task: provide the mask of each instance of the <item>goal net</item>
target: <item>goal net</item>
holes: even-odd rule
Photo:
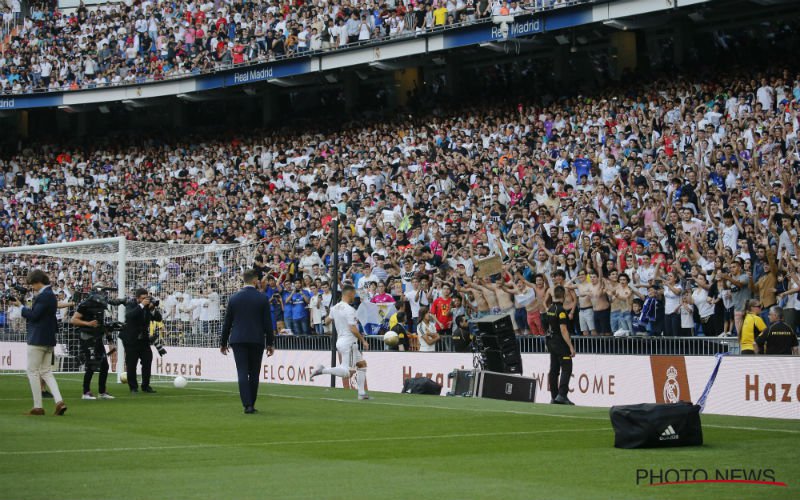
[[[224,308],[230,295],[241,287],[240,274],[252,265],[260,244],[222,245],[171,244],[127,241],[123,238],[107,239],[0,249],[0,265],[4,274],[4,289],[13,293],[14,285],[25,286],[26,274],[37,267],[48,273],[59,302],[78,302],[94,287],[103,286],[118,289],[108,293],[123,298],[131,298],[135,289],[144,288],[159,301],[163,322],[151,324],[151,333],[158,333],[167,349],[172,346],[213,347],[218,345]],[[57,352],[59,371],[75,371],[80,369],[78,358],[78,334],[68,322],[74,311],[74,306],[58,309],[59,328]],[[1,319],[0,341],[25,341],[25,323],[18,309],[4,304]],[[113,370],[120,374],[124,363],[117,363],[115,354],[111,360]],[[115,314],[120,321],[124,320],[124,306],[119,306]]]

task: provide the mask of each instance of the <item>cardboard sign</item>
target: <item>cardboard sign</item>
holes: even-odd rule
[[[475,264],[475,276],[482,278],[486,278],[503,272],[503,268],[502,259],[497,255],[477,260]]]

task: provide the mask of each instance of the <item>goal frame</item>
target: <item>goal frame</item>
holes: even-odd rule
[[[117,267],[117,278],[118,298],[126,299],[127,243],[127,239],[123,236],[117,237],[103,238],[70,242],[52,243],[14,247],[6,247],[0,248],[0,254],[36,254],[44,251],[115,243],[117,246],[116,259],[111,252],[105,260],[112,262],[116,261]],[[117,361],[115,369],[118,383],[121,383],[121,376],[124,371],[125,359],[124,345],[121,340],[117,337]],[[125,322],[125,305],[119,305],[117,313],[119,322]]]

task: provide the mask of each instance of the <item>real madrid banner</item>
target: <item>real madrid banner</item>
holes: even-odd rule
[[[396,313],[396,308],[394,303],[382,303],[378,304],[369,302],[362,302],[357,311],[357,318],[361,325],[367,335],[377,335],[382,327],[387,325],[390,317]]]

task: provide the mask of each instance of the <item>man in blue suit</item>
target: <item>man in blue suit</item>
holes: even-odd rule
[[[258,412],[254,407],[257,396],[262,359],[265,348],[269,357],[274,354],[274,340],[269,301],[265,295],[257,289],[258,275],[255,270],[248,270],[243,273],[244,287],[229,298],[223,325],[220,349],[223,355],[227,355],[229,346],[232,348],[237,369],[240,396],[246,415]]]
[[[41,381],[46,383],[56,402],[55,415],[62,415],[66,412],[67,408],[62,398],[55,378],[52,369],[58,324],[56,314],[58,303],[55,295],[50,287],[50,280],[47,274],[38,268],[29,272],[27,282],[37,295],[33,300],[31,307],[23,307],[21,314],[27,321],[27,353],[28,361],[27,372],[32,392],[34,403],[34,408],[27,413],[31,415],[43,415]],[[19,300],[13,302],[19,305]]]

